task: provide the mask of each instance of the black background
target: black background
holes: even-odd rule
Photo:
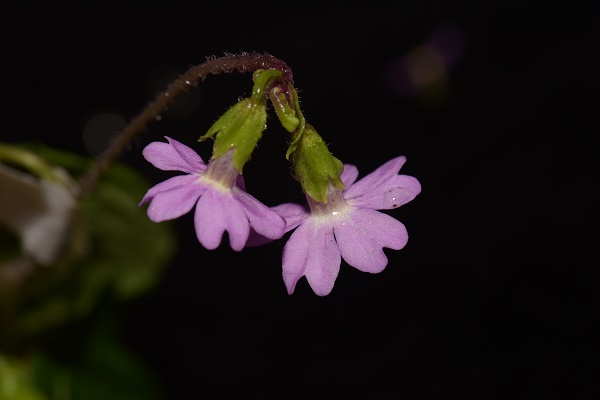
[[[2,17],[3,110],[1,140],[16,142],[33,139],[83,154],[94,154],[81,137],[85,124],[95,112],[109,110],[130,121],[172,78],[209,56],[244,51],[267,52],[285,61],[293,70],[304,113],[340,160],[357,165],[362,176],[394,156],[405,155],[408,160],[402,172],[419,178],[424,191],[412,202],[389,213],[406,224],[411,239],[402,251],[386,251],[390,264],[380,275],[363,274],[344,263],[331,295],[317,298],[302,278],[292,296],[287,295],[281,276],[281,253],[285,240],[237,253],[224,244],[214,252],[203,249],[195,239],[191,214],[175,221],[180,243],[178,254],[156,291],[127,309],[126,341],[155,370],[170,399],[200,399],[212,391],[225,395],[243,394],[244,398],[316,398],[354,394],[360,398],[461,399],[512,398],[592,398],[600,392],[598,339],[597,257],[592,251],[592,208],[596,205],[593,136],[598,134],[599,62],[595,59],[600,30],[598,6],[583,2],[555,5],[540,1],[494,2],[396,1],[373,6],[336,2],[316,6],[254,2],[242,5],[162,4],[134,7],[91,1],[84,7],[33,7],[6,11]],[[156,183],[171,175],[156,170],[140,156],[144,145],[168,135],[196,149],[207,160],[211,145],[195,141],[225,109],[251,90],[251,76],[237,73],[211,77],[186,95],[132,143],[121,159]],[[248,190],[269,205],[303,199],[284,159],[286,135],[271,114],[268,128],[246,171]],[[456,48],[456,61],[447,71],[442,92],[401,92],[390,79],[390,70],[436,32],[445,32]]]

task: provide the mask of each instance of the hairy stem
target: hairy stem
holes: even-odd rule
[[[203,63],[189,69],[175,80],[150,103],[146,107],[139,115],[134,118],[112,143],[106,151],[102,154],[89,171],[82,179],[77,197],[80,200],[90,194],[103,173],[114,160],[119,156],[126,146],[134,137],[145,129],[147,125],[165,110],[167,106],[175,100],[178,95],[197,85],[199,81],[203,80],[209,76],[237,71],[241,73],[252,72],[258,69],[277,69],[283,72],[283,79],[293,84],[293,77],[292,72],[285,62],[269,54],[251,53],[242,53],[240,54],[228,54],[222,57],[209,58]]]

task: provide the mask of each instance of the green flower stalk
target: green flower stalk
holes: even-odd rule
[[[288,82],[287,85],[287,92],[283,92],[280,86],[274,87],[269,93],[269,97],[275,109],[277,115],[282,125],[288,132],[292,133],[296,131],[301,132],[304,130],[305,121],[298,106],[298,98],[296,90],[293,88],[292,84]],[[293,105],[289,104],[288,96],[292,95]]]

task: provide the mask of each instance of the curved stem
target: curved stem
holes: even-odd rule
[[[277,69],[283,72],[283,78],[293,84],[293,77],[292,72],[285,62],[269,54],[249,53],[229,54],[222,57],[210,58],[203,63],[189,69],[175,80],[150,103],[146,107],[138,116],[133,119],[95,163],[87,174],[83,178],[76,198],[80,200],[89,194],[93,189],[103,173],[114,159],[118,157],[129,142],[174,101],[178,95],[188,90],[210,75],[215,75],[223,73],[230,73],[236,70],[241,73],[252,72],[258,69]]]

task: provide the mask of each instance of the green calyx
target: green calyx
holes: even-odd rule
[[[208,132],[199,138],[200,142],[213,137],[215,141],[213,148],[213,158],[219,157],[234,148],[233,163],[237,171],[242,174],[244,165],[248,162],[255,147],[261,137],[266,125],[267,116],[266,99],[271,86],[281,78],[282,74],[279,70],[256,70],[253,76],[254,84],[251,96],[238,102],[224,113],[211,127]]]
[[[330,185],[342,190],[346,187],[341,180],[341,174],[343,170],[343,163],[330,153],[326,144],[311,124],[306,123],[305,119],[299,107],[299,102],[297,92],[292,86],[288,85],[288,94],[292,97],[289,101],[285,94],[276,88],[270,92],[271,101],[275,106],[278,116],[285,129],[292,133],[292,140],[286,153],[286,160],[291,158],[295,178],[299,181],[305,193],[316,201],[327,204]]]
[[[209,138],[214,138],[213,154],[212,157],[217,158],[234,148],[233,163],[237,171],[242,174],[244,165],[250,158],[251,154],[260,138],[264,129],[267,117],[266,108],[266,104],[257,104],[253,103],[251,98],[246,98],[233,106],[222,115],[211,127],[206,134],[199,138],[200,143]]]
[[[300,183],[305,193],[315,200],[322,203],[327,203],[330,184],[339,189],[344,189],[345,186],[341,180],[341,174],[344,168],[342,162],[331,154],[328,149],[326,144],[318,133],[310,124],[306,124],[302,132],[298,132],[291,145],[288,151],[288,156],[291,156],[295,177]]]
[[[316,201],[327,204],[330,186],[340,189],[346,188],[341,180],[344,165],[329,152],[327,145],[314,128],[306,122],[299,106],[298,94],[292,84],[284,79],[281,71],[274,69],[255,71],[253,75],[254,84],[251,96],[240,101],[225,112],[198,141],[214,138],[213,154],[212,159],[217,158],[234,148],[233,165],[241,175],[244,166],[249,160],[266,126],[267,114],[267,98],[269,98],[283,127],[292,134],[292,139],[285,158],[292,161],[294,177],[299,181],[305,193]]]

